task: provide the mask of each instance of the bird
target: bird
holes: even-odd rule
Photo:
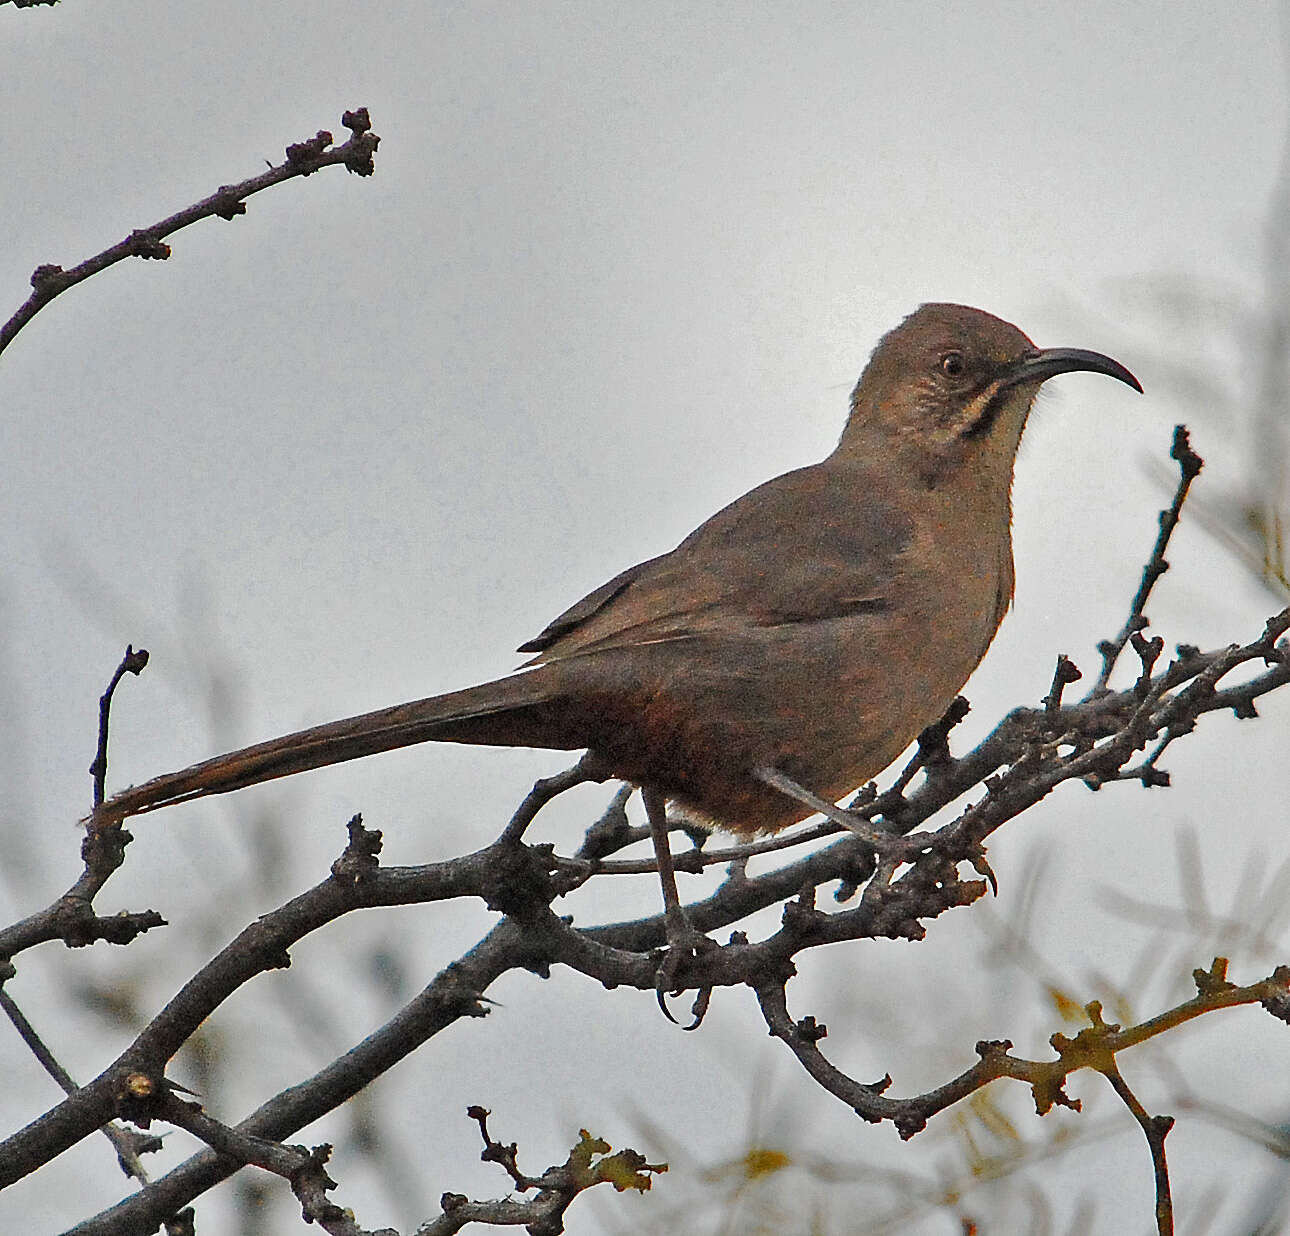
[[[1143,391],[1130,370],[1103,353],[1073,348],[1038,348],[1020,329],[978,308],[928,302],[880,339],[851,396],[848,416],[836,448],[822,460],[766,481],[717,512],[670,551],[626,569],[564,611],[519,649],[532,658],[503,678],[314,727],[235,751],[121,791],[95,809],[90,821],[102,828],[143,812],[387,750],[430,741],[588,751],[605,774],[642,787],[657,848],[666,806],[691,822],[748,839],[782,830],[872,779],[945,712],[986,652],[1014,598],[1011,486],[1018,448],[1039,388],[1053,376],[1074,371],[1100,373]]]

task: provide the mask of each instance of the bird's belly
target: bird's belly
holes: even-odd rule
[[[597,751],[627,780],[655,785],[700,820],[742,835],[774,831],[807,816],[806,809],[756,780],[751,771],[762,764],[775,767],[824,798],[836,799],[880,773],[929,725],[940,718],[984,652],[995,627],[992,614],[957,613],[944,619],[954,629],[943,632],[923,623],[920,639],[896,639],[891,632],[909,627],[882,614],[761,627],[636,647],[605,658],[605,672],[612,675],[600,697]],[[582,658],[583,684],[594,657]]]

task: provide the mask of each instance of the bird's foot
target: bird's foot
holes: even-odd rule
[[[690,960],[696,960],[718,948],[717,943],[688,923],[682,911],[679,924],[669,915],[668,942],[655,973],[656,998],[660,1009],[666,1018],[676,1024],[680,1024],[672,1014],[667,1004],[668,995],[679,995],[685,988],[677,984],[678,973]],[[711,1000],[712,987],[699,987],[690,1011],[692,1020],[681,1028],[687,1030],[697,1029],[705,1016]]]
[[[650,827],[663,899],[667,946],[655,975],[656,995],[661,1012],[674,1024],[678,1024],[665,1003],[668,994],[677,994],[684,989],[676,984],[677,974],[687,962],[719,947],[690,923],[680,902],[668,836],[669,829],[664,798],[657,790],[644,785],[642,792]],[[696,1029],[706,1013],[712,989],[700,987],[691,1011],[693,1020],[684,1029]]]

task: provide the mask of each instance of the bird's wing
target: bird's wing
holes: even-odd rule
[[[542,652],[587,621],[609,604],[638,578],[668,555],[663,555],[638,564],[622,572],[584,597],[552,620],[538,635],[518,647],[519,652]]]
[[[786,474],[757,487],[713,516],[671,552],[626,570],[566,611],[521,650],[539,652],[534,661],[554,660],[586,652],[689,637],[719,631],[830,619],[884,609],[913,530],[909,518],[885,499],[871,471],[831,460]]]

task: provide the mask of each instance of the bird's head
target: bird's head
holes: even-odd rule
[[[981,310],[954,304],[933,303],[922,306],[881,339],[852,395],[851,413],[839,450],[881,451],[913,465],[931,484],[969,461],[996,460],[1009,474],[1034,399],[1044,381],[1060,373],[1087,370],[1111,376],[1141,391],[1140,383],[1122,364],[1101,353],[1073,348],[1038,348],[1016,327]]]

